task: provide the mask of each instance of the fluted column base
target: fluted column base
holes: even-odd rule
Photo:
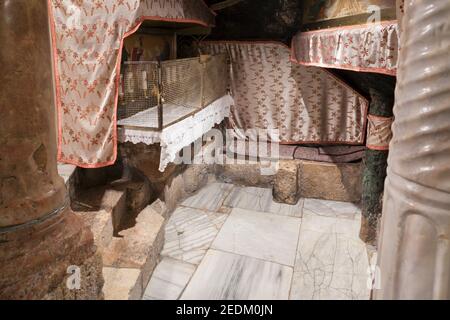
[[[380,286],[374,293],[375,299],[450,299],[450,274],[447,269],[450,261],[450,194],[425,187],[402,178],[394,173],[389,172],[385,190],[385,198],[383,212],[389,212],[383,215],[379,249],[379,275]]]
[[[102,261],[97,254],[92,233],[74,213],[68,208],[62,212],[42,222],[14,230],[10,230],[0,234],[0,299],[95,299],[102,299],[103,278],[102,273]],[[72,276],[69,266],[75,266],[80,268],[80,289],[75,289],[67,285],[67,279]]]

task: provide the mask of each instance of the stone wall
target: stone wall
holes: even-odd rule
[[[362,176],[362,162],[337,164],[299,160],[282,160],[278,171],[276,175],[261,175],[261,166],[258,164],[237,164],[215,165],[215,171],[217,179],[229,183],[233,183],[239,185],[260,187],[264,188],[273,187],[274,195],[274,199],[279,202],[291,204],[296,203],[299,198],[314,198],[328,200],[351,202],[361,202]]]

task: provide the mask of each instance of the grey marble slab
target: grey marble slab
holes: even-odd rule
[[[222,205],[225,199],[233,188],[233,185],[229,184],[215,182],[208,185],[202,189],[194,195],[187,199],[181,204],[184,206],[200,209],[212,211],[218,211]]]
[[[267,300],[288,299],[289,293],[289,289],[292,276],[292,268],[285,266],[257,259],[214,250],[209,250],[193,277],[182,296],[181,300]]]
[[[325,217],[305,212],[301,226],[291,293],[291,299],[368,299],[370,291],[367,286],[369,263],[366,246],[359,238],[359,221],[345,218],[339,218]]]
[[[212,248],[282,264],[290,266],[294,265],[299,232],[300,230],[301,219],[297,218],[283,216],[235,208],[220,231],[212,246]]]
[[[181,294],[190,280],[196,269],[196,266],[191,264],[174,259],[168,258],[164,258],[158,265],[154,271],[150,281],[145,291],[143,300],[176,300],[180,298]]]
[[[185,207],[178,207],[168,222],[165,231],[165,244],[161,255],[184,261],[189,263],[196,264],[200,263],[204,255],[210,246],[228,216],[227,214],[210,212],[202,210]]]
[[[272,193],[272,189],[252,187],[235,187],[225,201],[223,206],[234,208],[238,208],[271,213],[288,216],[298,217],[302,217],[303,199],[300,199],[296,205],[292,205],[276,203],[273,199]]]
[[[317,215],[322,216],[344,218],[353,219],[362,212],[359,207],[353,203],[333,201],[313,199],[305,199],[303,208],[303,212]]]
[[[294,273],[293,285],[291,292],[290,299],[295,300],[370,300],[370,291],[367,286],[368,277],[363,275],[344,275],[340,274],[317,271],[313,273]]]

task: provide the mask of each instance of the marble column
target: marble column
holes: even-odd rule
[[[63,180],[57,173],[56,152],[55,103],[54,98],[52,65],[47,0],[0,0],[0,211],[0,299],[71,299],[82,298],[91,299],[102,298],[101,289],[103,281],[101,274],[101,260],[96,253],[92,233],[69,209],[66,190]],[[81,278],[80,289],[70,291],[65,281],[69,278],[68,270],[69,266],[76,266],[80,272]]]
[[[374,292],[375,299],[450,299],[450,124],[450,19],[450,2],[439,0],[410,0],[404,2],[404,14],[402,19],[401,48],[394,112],[396,119],[393,126],[393,136],[388,163],[388,176],[386,182],[378,260],[380,285]]]

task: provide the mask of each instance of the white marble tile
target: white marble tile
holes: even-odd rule
[[[222,205],[226,196],[229,194],[233,187],[233,184],[217,183],[212,183],[201,189],[198,193],[190,197],[181,204],[188,207],[206,210],[213,211],[218,211]]]
[[[181,299],[186,300],[284,300],[288,299],[289,293],[289,289],[292,277],[292,268],[269,262],[257,259],[224,252],[213,250],[209,250],[183,294]]]
[[[370,297],[370,290],[367,285],[368,276],[360,275],[344,275],[316,270],[314,273],[294,273],[293,278],[293,285],[291,290],[290,299],[295,300],[368,300]]]
[[[199,263],[215,238],[218,232],[228,216],[227,214],[209,212],[202,210],[184,207],[177,208],[168,222],[165,231],[165,244],[161,255],[170,257],[187,262],[195,264]]]
[[[302,219],[302,230],[307,230],[320,232],[325,233],[333,233],[341,234],[347,237],[359,240],[360,223],[361,222],[357,219],[335,218],[331,217],[321,216],[315,214],[307,211],[304,211]]]
[[[367,252],[363,243],[355,239],[349,238],[342,234],[332,233],[325,233],[301,229],[299,240],[295,270],[303,272],[314,272],[319,269],[322,272],[332,272],[342,274],[347,274],[366,275],[368,268],[368,259]]]
[[[179,299],[181,294],[190,280],[196,269],[196,266],[185,262],[169,258],[164,258],[157,266],[145,291],[143,300],[175,300]]]
[[[304,202],[303,212],[309,214],[314,214],[320,216],[334,217],[343,218],[354,219],[361,212],[360,208],[356,205],[352,203],[344,202],[332,201],[313,199],[305,199]]]
[[[251,187],[235,187],[225,201],[223,206],[234,208],[238,208],[256,211],[265,212],[288,216],[301,217],[302,215],[303,199],[300,199],[296,205],[292,205],[276,203],[273,198],[271,189]]]
[[[294,265],[301,219],[297,218],[281,216],[268,213],[258,212],[235,208],[220,231],[212,246],[212,248],[278,263],[290,266]]]
[[[369,263],[367,252],[365,245],[358,237],[359,227],[359,221],[341,218],[324,217],[309,213],[305,213],[301,226],[296,260],[294,270],[294,278],[291,290],[291,299],[359,299],[368,298],[367,284]]]

